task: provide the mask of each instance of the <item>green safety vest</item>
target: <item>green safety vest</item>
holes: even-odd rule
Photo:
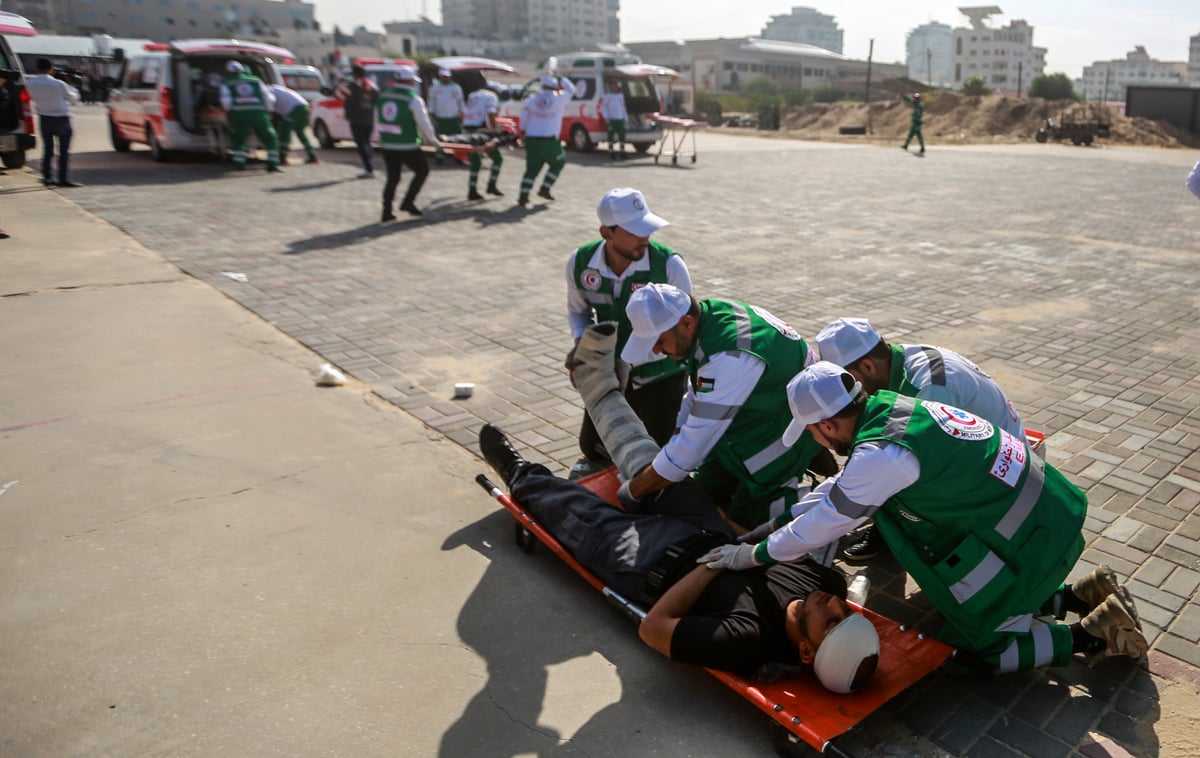
[[[379,96],[376,106],[377,118],[377,128],[382,148],[398,146],[408,147],[420,144],[420,137],[415,119],[411,110],[411,101],[418,96],[413,89],[396,86],[384,90]]]
[[[916,456],[921,466],[918,481],[893,496],[873,514],[874,521],[898,560],[947,622],[940,635],[947,643],[972,649],[986,648],[1011,632],[1027,631],[1028,617],[1061,585],[1083,551],[1084,539],[1081,531],[1086,509],[1086,496],[1060,473],[1031,452],[1026,442],[976,416],[944,404],[880,391],[869,397],[855,432],[853,446],[878,439],[903,446]]]
[[[225,84],[229,91],[232,99],[230,112],[251,112],[256,111],[263,112],[267,111],[263,88],[263,84],[261,80],[247,73],[242,73],[228,79]]]
[[[891,352],[891,369],[889,379],[888,389],[900,394],[915,397],[921,390],[909,381],[905,368],[905,353],[903,345],[889,345]],[[944,386],[944,375],[941,382]]]
[[[716,461],[739,478],[739,491],[728,513],[730,518],[743,525],[763,523],[769,515],[765,508],[792,480],[801,478],[820,447],[807,431],[793,447],[784,447],[781,438],[792,417],[787,399],[786,384],[805,367],[808,354],[806,343],[795,330],[766,311],[742,302],[708,299],[700,302],[700,319],[688,366],[696,399],[690,413],[708,418],[719,418],[735,410],[722,407],[706,407],[704,400],[707,389],[698,379],[698,372],[713,356],[732,351],[748,353],[762,359],[766,367],[756,386],[734,417],[730,426],[705,460]]]
[[[625,278],[619,295],[614,294],[615,280],[607,278],[589,264],[597,249],[603,244],[603,239],[582,245],[576,252],[573,283],[595,311],[597,322],[614,321],[618,326],[616,356],[620,355],[632,332],[632,327],[625,312],[626,306],[633,292],[648,283],[667,283],[667,261],[675,252],[668,247],[653,240],[649,242],[647,253],[650,269],[646,271],[635,271]],[[630,379],[639,387],[683,372],[684,366],[670,357],[630,368]]]

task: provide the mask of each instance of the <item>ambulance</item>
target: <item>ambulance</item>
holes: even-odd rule
[[[31,98],[25,87],[21,62],[6,40],[6,36],[36,36],[37,32],[27,18],[8,12],[0,12],[0,69],[4,71],[6,82],[4,86],[5,94],[0,111],[0,158],[5,168],[18,169],[25,165],[26,151],[35,147],[36,143],[33,108]]]
[[[465,56],[437,57],[420,66],[412,59],[357,58],[352,63],[362,66],[368,75],[380,90],[385,89],[394,80],[395,70],[401,66],[417,67],[422,81],[421,85],[423,94],[436,79],[437,70],[444,69],[451,71],[453,80],[461,86],[465,96],[487,84],[483,72],[515,73],[515,69],[507,64],[493,59]],[[338,141],[352,140],[351,130],[344,114],[344,100],[338,96],[336,87],[332,94],[313,102],[311,122],[313,132],[323,149],[335,147]],[[372,141],[378,143],[378,135],[376,131],[372,136]]]
[[[609,81],[617,81],[624,96],[628,117],[626,123],[626,142],[632,145],[638,153],[645,153],[663,136],[653,119],[662,109],[655,83],[658,78],[675,79],[682,75],[673,69],[643,63],[638,56],[600,52],[580,52],[552,57],[545,64],[547,74],[567,77],[575,84],[576,92],[565,108],[560,138],[576,151],[587,152],[594,150],[597,143],[606,140],[607,130],[599,111],[601,99]],[[500,114],[518,120],[524,99],[541,88],[541,75],[526,83],[521,97],[502,102]]]
[[[279,83],[273,63],[291,64],[295,58],[289,50],[267,44],[226,39],[191,39],[148,44],[141,50],[123,55],[120,79],[108,102],[109,127],[112,146],[118,152],[129,152],[133,143],[147,144],[155,161],[168,161],[177,152],[223,152],[225,143],[225,117],[219,102],[220,86],[230,76],[225,65],[235,60],[243,64],[247,71],[268,84]]]

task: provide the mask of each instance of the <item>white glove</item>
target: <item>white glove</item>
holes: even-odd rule
[[[629,480],[622,482],[617,492],[617,497],[620,504],[627,512],[635,513],[639,511],[642,504],[641,500],[632,495],[629,488],[630,484]]]
[[[737,543],[748,544],[757,544],[774,532],[777,528],[773,519],[765,522],[749,532],[737,538]]]
[[[705,563],[709,569],[718,569],[725,568],[737,571],[749,569],[761,565],[755,555],[755,545],[747,544],[732,545],[726,544],[713,549],[704,555],[697,559],[697,563]]]

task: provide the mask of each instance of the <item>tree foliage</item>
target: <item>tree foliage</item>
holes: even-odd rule
[[[1056,73],[1054,74],[1043,74],[1035,77],[1031,83],[1028,93],[1030,97],[1040,97],[1053,100],[1077,99],[1071,79],[1064,73]]]
[[[965,80],[961,89],[961,93],[965,95],[984,95],[988,94],[992,91],[985,86],[983,79],[978,76],[972,76]]]

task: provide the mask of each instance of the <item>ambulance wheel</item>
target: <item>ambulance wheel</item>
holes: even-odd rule
[[[634,145],[635,151],[639,154],[643,154],[647,153],[652,146],[652,143],[635,143]]]
[[[110,117],[110,137],[111,143],[115,151],[123,153],[129,152],[131,148],[131,142],[120,137],[117,127]]]
[[[321,147],[327,149],[335,148],[337,141],[332,138],[324,121],[317,121],[313,126],[313,133]]]
[[[24,167],[26,160],[26,154],[25,150],[19,149],[18,150],[3,152],[0,156],[0,160],[5,168],[10,169],[18,169]]]
[[[697,160],[697,156],[696,155],[692,155],[691,158],[691,163],[695,164]]]
[[[532,553],[536,545],[537,540],[533,534],[520,523],[514,523],[514,540],[518,547],[524,552],[528,554]]]
[[[595,147],[586,128],[580,124],[575,124],[570,131],[569,143],[572,149],[578,152],[585,153],[592,152]]]
[[[672,156],[672,165],[677,165],[678,163],[678,156],[676,155],[677,156]]]
[[[147,125],[145,130],[148,145],[150,149],[152,159],[156,162],[168,162],[171,158],[171,153],[162,147],[151,126]]]

